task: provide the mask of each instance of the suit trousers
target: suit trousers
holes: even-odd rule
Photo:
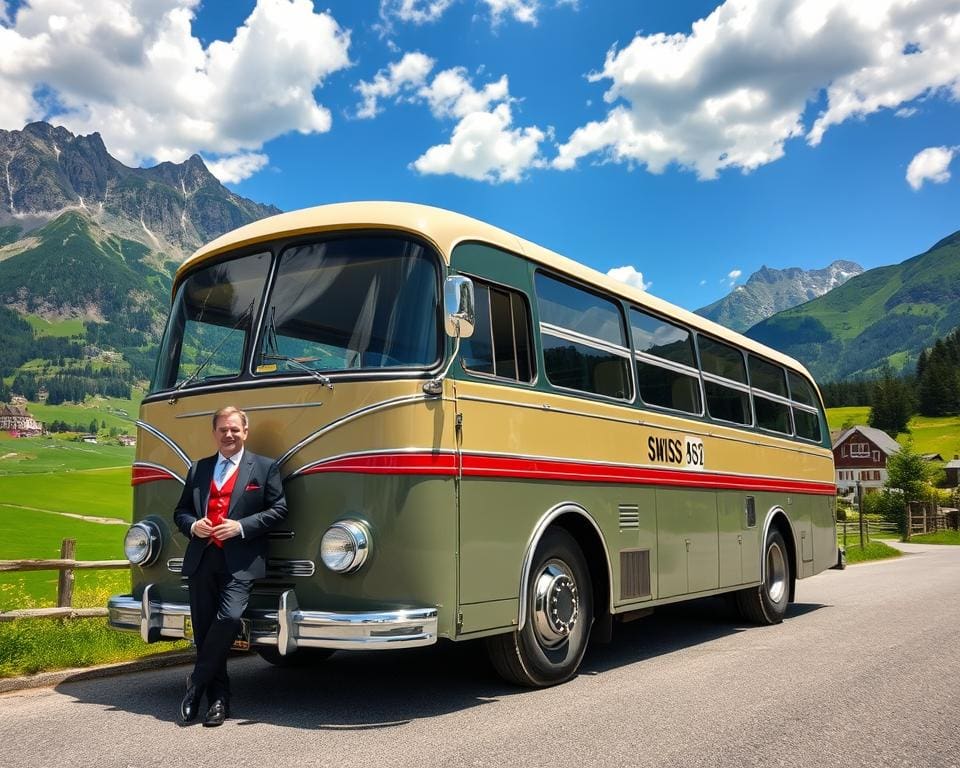
[[[188,580],[191,612],[197,656],[192,678],[193,686],[206,691],[209,702],[219,698],[229,700],[230,688],[226,667],[227,658],[240,626],[240,620],[248,605],[253,580],[236,579],[227,568],[223,550],[211,542],[205,548],[196,572]]]

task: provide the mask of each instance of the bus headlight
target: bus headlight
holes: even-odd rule
[[[156,524],[147,520],[133,524],[127,531],[124,541],[124,554],[132,564],[140,566],[150,565],[156,558],[160,552],[161,537],[159,528]]]
[[[320,558],[327,568],[338,573],[348,573],[359,569],[365,561],[369,553],[371,542],[369,531],[365,524],[354,520],[343,520],[335,523],[329,527],[322,537],[320,549]]]

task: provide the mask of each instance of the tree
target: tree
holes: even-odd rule
[[[887,462],[888,479],[885,484],[888,489],[896,489],[902,492],[906,501],[919,500],[925,498],[928,492],[929,465],[915,449],[911,440],[897,452],[889,456]]]
[[[96,434],[98,427],[96,419],[93,419],[90,423],[88,428],[88,432],[92,434]]]
[[[885,366],[882,379],[874,385],[868,422],[871,427],[883,430],[893,437],[902,432],[906,432],[908,423],[914,409],[913,398],[909,389],[903,380],[895,378],[889,368]]]

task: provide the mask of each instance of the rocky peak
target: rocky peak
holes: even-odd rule
[[[75,209],[84,213],[104,227],[178,260],[208,240],[244,223],[279,212],[273,206],[262,206],[231,193],[210,172],[198,154],[180,164],[165,162],[151,168],[129,168],[110,156],[99,133],[77,137],[65,128],[39,122],[27,125],[22,131],[0,131],[0,218],[0,225],[14,221],[25,233],[42,226],[65,211]],[[195,198],[195,193],[203,189],[202,201]]]
[[[837,260],[824,268],[813,270],[806,270],[796,267],[777,269],[764,266],[752,274],[744,284],[737,286],[726,297],[695,312],[738,331],[743,331],[772,315],[823,295],[865,270],[853,261]]]

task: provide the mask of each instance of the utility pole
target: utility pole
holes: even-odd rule
[[[865,545],[865,523],[863,513],[861,479],[856,479],[856,496],[858,512],[859,524],[860,545],[862,550]]]

